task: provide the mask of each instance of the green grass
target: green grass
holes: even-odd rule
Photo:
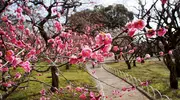
[[[58,68],[62,73],[73,85],[81,87],[93,87],[95,86],[95,82],[92,79],[87,73],[80,69],[75,65],[72,65],[69,70],[66,70],[65,67]],[[39,100],[40,96],[41,96],[39,92],[40,92],[40,90],[44,88],[46,89],[50,88],[40,83],[36,82],[29,82],[29,87],[28,87],[25,89],[20,89],[18,88],[13,94],[8,97],[8,100]],[[42,73],[42,76],[38,76],[37,74],[38,74],[37,72],[33,72],[31,76],[32,76],[39,80],[42,81],[47,82],[45,83],[51,84],[51,74],[50,72]],[[63,78],[61,74],[60,74],[59,79],[60,84],[59,82],[60,87],[65,87],[70,84]],[[72,98],[71,96],[65,95],[60,97],[64,99],[62,100],[71,100]],[[39,63],[39,65],[45,65],[45,63]],[[22,69],[17,69],[20,71],[18,72],[23,72]],[[20,86],[24,86],[28,84],[26,83],[27,84],[23,84]],[[41,69],[46,69],[46,67],[42,67]],[[56,100],[55,98],[51,98],[51,100]],[[78,98],[74,98],[73,100],[78,100]],[[33,79],[32,77],[30,78]],[[96,92],[96,89],[95,90]]]
[[[169,80],[169,71],[165,65],[164,66],[163,62],[157,61],[147,61],[143,64],[137,63],[137,67],[132,67],[132,69],[130,70],[127,69],[127,64],[126,66],[125,62],[113,63],[107,64],[108,66],[119,69],[122,71],[123,71],[134,77],[138,78],[142,81],[146,81],[146,80],[150,81],[150,85],[158,90],[163,94],[167,95],[171,98],[173,99],[171,100],[180,100],[180,90],[178,89],[179,90],[174,90],[170,89]],[[179,82],[179,87],[180,85],[180,80]]]

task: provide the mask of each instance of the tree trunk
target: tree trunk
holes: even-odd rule
[[[136,60],[133,60],[133,66],[137,67],[136,66]]]
[[[51,68],[52,80],[52,84],[51,91],[53,92],[57,91],[55,90],[59,88],[59,80],[57,72],[58,74],[58,70],[56,66],[52,66]]]
[[[158,57],[159,61],[161,61],[160,57]]]
[[[67,65],[66,63],[66,70],[69,70],[70,66],[69,62]]]
[[[170,87],[173,89],[178,89],[178,85],[177,74],[176,66],[179,66],[177,65],[176,64],[176,60],[178,59],[175,59],[175,64],[173,61],[170,55],[166,55],[164,61],[170,72]]]
[[[176,66],[176,69],[177,77],[180,77],[180,67],[178,66]]]
[[[128,59],[126,62],[126,63],[128,67],[128,69],[131,69],[131,65]]]
[[[115,62],[118,62],[118,58],[116,54],[115,56],[114,54]]]
[[[178,82],[176,72],[172,72],[171,70],[170,75],[170,85],[172,89],[178,89]]]

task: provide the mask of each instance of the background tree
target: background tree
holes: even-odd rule
[[[107,7],[105,7],[101,5],[96,5],[93,10],[86,10],[79,12],[76,13],[72,15],[71,16],[69,19],[69,25],[73,27],[76,29],[83,31],[82,29],[84,29],[86,30],[87,25],[92,26],[96,29],[106,28],[112,29],[119,28],[123,27],[127,22],[132,21],[134,17],[133,18],[133,13],[127,10],[124,5],[120,4],[115,4],[117,5],[111,5]]]
[[[99,20],[99,22],[104,24],[104,26],[109,28],[111,29],[118,28],[116,27],[120,28],[124,26],[127,22],[132,21],[134,17],[133,18],[133,14],[130,10],[129,12],[128,10],[124,5],[120,4],[116,4],[114,5],[110,5],[107,7],[101,6],[103,5],[95,6],[95,11],[100,13],[100,15],[101,13],[103,17],[101,18],[104,20]]]

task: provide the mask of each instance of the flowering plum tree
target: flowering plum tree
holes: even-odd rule
[[[111,46],[112,38],[110,34],[102,33],[104,32],[98,34],[95,39],[87,34],[83,34],[71,31],[60,23],[59,18],[63,15],[66,10],[79,6],[83,3],[76,1],[71,2],[68,0],[62,1],[58,0],[50,2],[50,5],[46,1],[40,0],[4,0],[0,2],[3,6],[0,10],[1,19],[0,36],[0,68],[1,74],[0,90],[4,91],[2,95],[2,99],[5,99],[11,94],[22,84],[30,81],[34,81],[42,83],[47,85],[47,83],[36,80],[32,80],[30,79],[32,71],[41,72],[45,72],[51,69],[52,79],[51,91],[55,92],[59,91],[59,85],[58,74],[59,72],[58,67],[68,64],[76,64],[80,62],[85,62],[93,58],[100,62],[104,61],[104,57],[108,54]],[[36,62],[41,59],[46,59],[51,65],[45,70],[37,70]],[[41,99],[45,99],[43,90]],[[91,93],[91,97],[95,99],[95,95]],[[83,91],[81,97],[83,97],[85,91]],[[58,61],[62,65],[57,65]],[[24,70],[20,73],[19,70]],[[44,14],[41,13],[44,12]]]
[[[179,9],[180,5],[179,1],[163,0],[156,0],[151,6],[149,10],[147,10],[145,9],[145,5],[143,5],[141,0],[138,0],[141,2],[139,2],[141,9],[139,9],[139,14],[137,14],[137,17],[143,19],[145,19],[144,20],[146,24],[144,29],[140,32],[136,34],[134,33],[137,32],[133,30],[137,29],[141,29],[142,27],[140,26],[144,26],[142,22],[138,22],[139,25],[133,24],[132,23],[128,24],[129,30],[128,34],[132,37],[136,37],[140,36],[145,35],[144,38],[140,39],[143,41],[146,41],[149,45],[150,48],[153,48],[151,44],[154,44],[155,48],[158,48],[159,50],[153,52],[155,53],[164,58],[163,59],[163,60],[170,72],[170,87],[174,89],[177,89],[178,87],[178,83],[177,79],[179,76],[179,61],[180,61],[178,53],[179,53],[179,40],[180,42],[179,35],[179,17],[180,19],[179,13],[180,15]],[[140,57],[138,57],[137,60],[139,62],[141,61]],[[146,57],[150,58],[150,55],[146,55]],[[158,5],[158,3],[161,3],[161,6]],[[135,29],[133,28],[136,27]]]

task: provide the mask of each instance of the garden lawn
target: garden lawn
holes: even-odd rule
[[[93,88],[94,91],[97,91],[95,87],[95,83],[92,79],[91,76],[81,69],[79,69],[76,65],[72,65],[69,70],[66,70],[64,66],[58,69],[62,72],[62,73],[73,85],[81,87],[86,87]],[[23,89],[18,89],[10,96],[9,96],[7,100],[39,100],[40,96],[41,98],[40,92],[43,88],[48,89],[50,88],[47,86],[37,82],[29,82],[29,87],[25,88],[27,89],[21,88]],[[51,75],[50,70],[49,72],[41,73],[43,74],[39,76],[37,72],[33,72],[30,79],[34,79],[34,78],[39,79],[37,80],[43,81],[51,85]],[[65,95],[57,95],[57,97],[59,97],[64,100],[72,100],[73,97],[73,100],[79,100],[77,96],[75,97],[70,96],[67,94]],[[60,87],[67,87],[65,86],[69,85],[68,81],[63,78],[61,74],[60,73],[60,78],[59,76],[60,82]],[[47,67],[46,65],[44,68],[42,67],[41,69],[46,69]],[[22,86],[26,86],[27,84],[28,83],[21,85]],[[51,100],[56,100],[56,98],[51,98]],[[17,69],[21,72],[22,72],[22,69]],[[42,65],[45,63],[41,63],[38,65]],[[35,77],[33,78],[31,77]]]
[[[177,90],[170,89],[169,80],[169,71],[162,61],[147,61],[143,64],[137,63],[137,67],[132,67],[132,69],[130,70],[127,69],[127,64],[126,66],[125,62],[113,63],[106,64],[107,66],[119,69],[122,71],[123,71],[134,77],[138,78],[142,81],[150,81],[150,85],[158,90],[163,94],[167,95],[171,98],[173,99],[171,100],[180,100],[180,91],[179,89]],[[180,85],[180,80],[179,82],[179,87]]]

